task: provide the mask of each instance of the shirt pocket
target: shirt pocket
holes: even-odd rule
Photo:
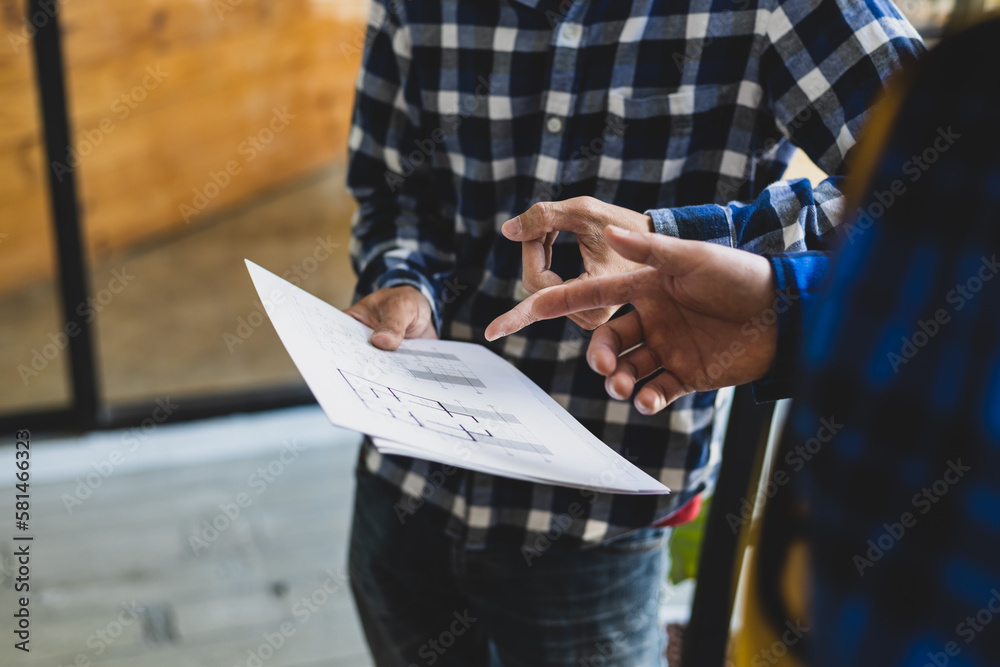
[[[634,175],[628,173],[626,162],[644,163],[683,159],[686,154],[694,124],[695,95],[693,91],[638,97],[627,97],[611,89],[607,97],[608,128],[622,140],[609,143],[609,155],[622,161],[626,179]],[[655,173],[655,180],[660,181],[663,174]],[[652,164],[631,166],[643,166],[648,169]]]
[[[660,119],[668,116],[672,121],[672,128],[680,131],[690,129],[692,116],[694,112],[695,94],[693,90],[664,94],[636,97],[625,96],[613,89],[608,92],[608,112],[625,120],[643,121],[649,119]]]

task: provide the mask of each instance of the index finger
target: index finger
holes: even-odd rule
[[[530,296],[519,303],[512,309],[494,319],[488,326],[484,333],[486,340],[491,342],[497,339],[516,332],[538,320],[532,313],[532,304],[544,291],[544,290]]]
[[[635,271],[609,276],[603,276],[573,281],[538,292],[537,298],[532,305],[532,314],[538,319],[547,319],[597,308],[618,306],[628,303],[632,298],[638,286],[651,277],[655,277],[656,270],[649,266]]]
[[[520,241],[543,238],[547,234],[551,232],[566,231],[575,233],[587,230],[588,226],[584,222],[577,207],[571,202],[540,202],[533,205],[526,211],[502,224],[501,231],[509,240]]]

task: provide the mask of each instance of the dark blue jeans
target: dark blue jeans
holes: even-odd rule
[[[417,510],[402,523],[392,508],[397,497],[389,484],[363,470],[358,473],[349,562],[352,590],[371,651],[378,667],[459,666],[519,667],[523,666],[638,667],[663,665],[665,635],[658,621],[659,594],[665,575],[666,530],[647,528],[589,549],[552,549],[531,559],[530,566],[518,546],[486,550],[464,550]]]

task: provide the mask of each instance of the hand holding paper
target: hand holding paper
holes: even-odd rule
[[[469,343],[423,339],[404,339],[392,353],[371,345],[372,329],[251,262],[246,262],[258,292],[273,305],[267,311],[281,340],[329,419],[335,424],[371,435],[380,451],[428,459],[469,469],[530,481],[633,494],[663,494],[669,490],[598,440],[547,394],[504,359],[481,346]]]
[[[437,335],[433,322],[430,304],[420,291],[408,284],[379,290],[363,298],[344,312],[372,329],[371,343],[380,349],[389,351],[396,350],[404,339],[409,338],[437,339]]]

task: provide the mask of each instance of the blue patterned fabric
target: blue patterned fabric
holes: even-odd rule
[[[845,239],[799,348],[802,371],[783,444],[783,456],[805,447],[812,455],[768,507],[760,548],[759,589],[773,628],[796,618],[783,607],[781,573],[795,543],[809,546],[811,629],[796,648],[809,666],[967,667],[1000,664],[1000,216],[1000,129],[997,124],[1000,21],[993,20],[945,41],[925,59],[895,118],[863,203],[844,226]],[[823,419],[841,426],[833,438],[820,444],[816,433]],[[791,270],[791,283],[804,284],[814,280]]]

